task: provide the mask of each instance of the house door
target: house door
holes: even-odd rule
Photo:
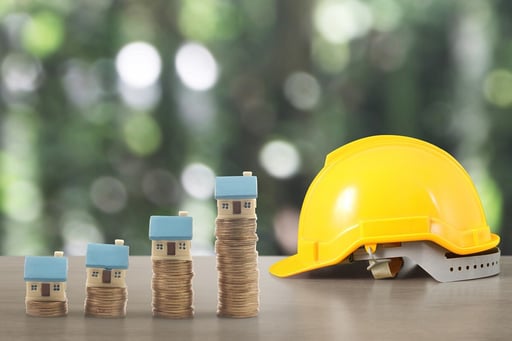
[[[48,283],[42,283],[41,286],[41,296],[46,296],[46,297],[50,296],[50,284]]]
[[[167,255],[170,255],[175,256],[176,254],[176,243],[174,242],[168,242],[167,245]]]
[[[241,214],[241,202],[239,201],[233,201],[233,214]]]
[[[102,283],[111,283],[111,270],[103,270],[102,275]]]

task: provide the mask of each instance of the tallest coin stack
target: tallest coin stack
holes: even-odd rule
[[[259,285],[258,256],[256,245],[258,238],[256,233],[257,223],[256,209],[257,187],[257,178],[247,171],[241,176],[216,177],[215,198],[217,202],[216,237],[215,249],[217,256],[218,284],[218,315],[223,317],[244,318],[257,316],[259,311]]]

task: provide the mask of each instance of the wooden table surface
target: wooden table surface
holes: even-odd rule
[[[261,297],[260,314],[257,318],[241,319],[217,318],[216,313],[216,269],[214,257],[194,257],[195,318],[186,320],[170,320],[151,317],[151,262],[149,256],[130,257],[128,277],[128,300],[127,317],[123,319],[84,318],[83,314],[85,271],[84,257],[70,257],[68,286],[69,316],[60,318],[33,318],[25,315],[23,271],[23,257],[0,257],[0,340],[152,340],[389,340],[512,340],[512,257],[502,257],[500,276],[463,282],[438,283],[419,270],[411,271],[401,278],[390,280],[372,280],[362,265],[342,265],[305,276],[288,279],[278,279],[268,274],[268,269],[279,257],[260,257],[260,283]]]

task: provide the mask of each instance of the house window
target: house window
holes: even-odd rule
[[[178,245],[178,249],[181,250],[186,250],[187,248],[186,243],[184,242],[180,242]]]
[[[244,204],[244,208],[248,209],[251,208],[251,202],[245,202]]]
[[[92,273],[92,277],[96,277],[96,279],[99,275],[99,272],[97,271],[93,271]]]
[[[119,271],[115,271],[114,274],[114,278],[118,278],[117,279],[121,278],[121,272]]]
[[[222,203],[222,209],[229,209],[229,203]]]
[[[54,284],[53,287],[53,291],[60,291],[60,284]]]
[[[37,291],[38,287],[38,285],[34,284],[32,284],[31,287],[31,291]]]
[[[156,250],[163,250],[163,244],[158,243],[157,245],[156,243]]]

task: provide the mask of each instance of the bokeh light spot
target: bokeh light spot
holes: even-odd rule
[[[90,197],[95,207],[106,213],[116,213],[120,211],[125,207],[127,199],[127,192],[122,182],[115,178],[107,176],[96,178],[91,186],[90,191]]]
[[[150,116],[146,114],[142,114],[138,115],[134,115],[125,122],[124,129],[124,138],[127,145],[132,152],[137,155],[142,156],[150,155],[157,150],[161,143],[162,136],[161,135],[161,131],[155,120]]]
[[[78,108],[86,108],[95,104],[98,100],[100,93],[99,81],[95,74],[92,72],[89,64],[79,60],[72,60],[67,63],[62,81],[63,87],[70,101]]]
[[[43,203],[43,199],[39,189],[35,183],[27,180],[18,180],[16,181],[8,182],[4,188],[4,197],[9,199],[4,200],[2,207],[5,214],[13,220],[21,222],[29,222],[33,221],[39,217],[41,213]]]
[[[138,88],[144,88],[152,85],[157,81],[160,76],[162,68],[162,64],[160,56],[158,52],[154,46],[145,42],[134,42],[124,46],[119,52],[116,58],[116,68],[121,80],[131,87]]]
[[[295,72],[288,76],[284,85],[284,92],[286,97],[293,106],[300,110],[310,110],[314,108],[318,102],[320,97],[321,91],[319,83],[312,75],[305,72]]]
[[[491,103],[499,107],[509,107],[512,103],[512,72],[504,69],[497,69],[489,73],[486,78],[484,84],[484,94],[487,100]]]
[[[175,65],[178,76],[185,86],[193,90],[201,91],[208,90],[216,84],[218,77],[218,68],[217,63],[209,50],[202,45],[195,43],[186,43],[179,48],[175,58]]]
[[[215,181],[215,176],[213,170],[209,167],[201,163],[192,163],[187,166],[183,171],[181,177],[181,181],[184,188],[187,193],[191,196],[198,199],[207,199],[211,197],[213,193],[214,189]]]
[[[366,34],[372,26],[373,22],[372,14],[366,4],[357,0],[345,0],[341,1],[335,0],[323,0],[318,3],[314,13],[314,25],[319,34],[326,40],[334,44],[344,43],[356,38],[360,37]]]
[[[259,157],[260,164],[271,176],[282,179],[291,177],[298,172],[301,163],[301,159],[298,151],[295,146],[288,142],[280,140],[275,140],[264,145],[260,152]]]
[[[36,59],[25,54],[15,53],[11,53],[4,58],[1,67],[1,71],[4,83],[10,92],[30,92],[36,89],[38,85],[42,71],[40,64]]]
[[[48,11],[43,11],[32,16],[25,25],[22,32],[22,39],[23,45],[27,51],[38,57],[43,58],[55,52],[59,48],[63,41],[64,37],[64,26],[61,18],[57,15]]]

